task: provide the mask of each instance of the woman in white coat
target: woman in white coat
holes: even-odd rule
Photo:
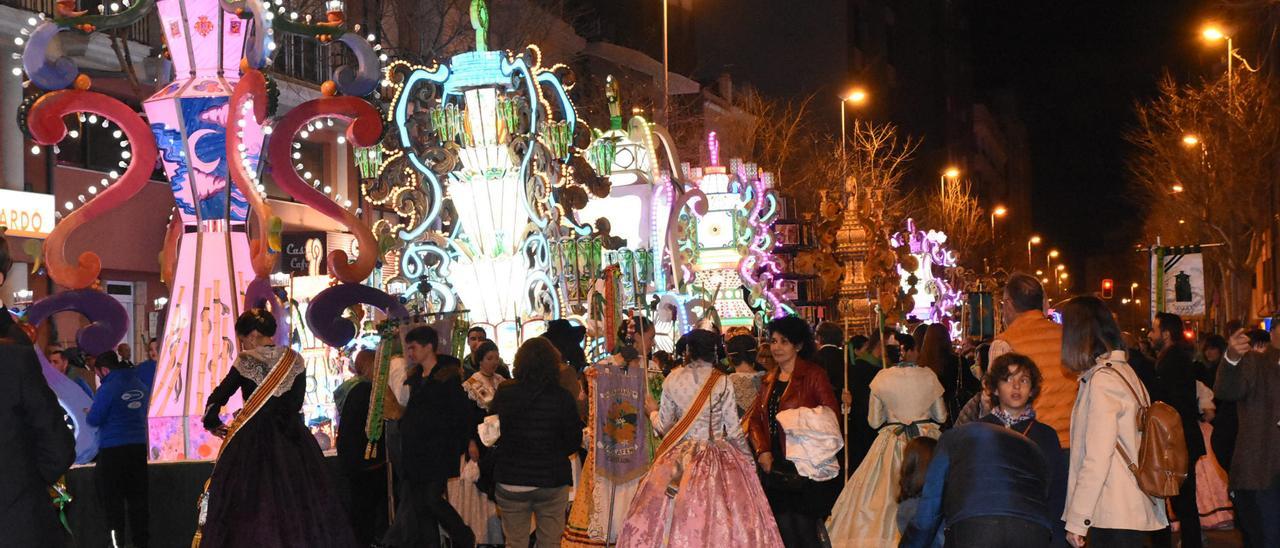
[[[1079,388],[1071,416],[1068,490],[1064,515],[1068,540],[1076,548],[1088,543],[1089,548],[1143,546],[1150,532],[1168,527],[1164,500],[1149,496],[1140,490],[1136,478],[1126,465],[1117,448],[1118,443],[1128,455],[1137,458],[1140,441],[1137,420],[1138,407],[1150,404],[1150,398],[1133,369],[1128,365],[1121,333],[1106,305],[1097,297],[1084,296],[1071,299],[1059,305],[1063,320],[1062,364],[1079,374]]]

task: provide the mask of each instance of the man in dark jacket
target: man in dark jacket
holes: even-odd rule
[[[95,476],[100,500],[105,511],[113,543],[127,546],[127,539],[132,538],[132,545],[145,548],[149,540],[149,516],[147,462],[147,416],[149,389],[137,376],[134,367],[122,361],[117,353],[108,351],[99,355],[95,363],[102,381],[87,417],[88,424],[99,428],[98,434],[100,447],[97,457]]]
[[[362,350],[355,356],[356,381],[339,404],[340,418],[336,446],[340,468],[347,479],[350,491],[350,505],[348,511],[357,540],[361,546],[368,546],[386,525],[387,491],[385,440],[379,439],[372,454],[365,453],[369,442],[366,430],[369,407],[373,395],[372,386],[375,353],[371,350]],[[395,398],[384,387],[385,398]]]
[[[400,423],[403,456],[406,465],[402,471],[409,484],[409,493],[422,541],[428,546],[438,546],[437,527],[442,527],[452,539],[454,546],[468,548],[475,545],[475,535],[444,497],[448,479],[459,476],[460,458],[471,438],[469,429],[475,424],[472,414],[473,406],[461,386],[461,366],[455,359],[453,365],[444,365],[437,354],[438,334],[430,326],[419,326],[405,336],[405,356],[417,364],[405,381],[412,391]]]
[[[844,379],[830,379],[833,385],[839,384],[837,391],[844,406],[848,408],[848,437],[845,450],[849,452],[849,465],[843,476],[849,476],[859,467],[877,436],[877,430],[871,427],[867,420],[869,408],[871,382],[882,369],[877,363],[882,363],[881,349],[877,335],[869,340],[864,336],[861,345],[850,342],[851,346],[868,346],[868,353],[853,352],[856,357],[849,365],[848,386],[844,386]]]
[[[47,488],[62,476],[75,460],[74,437],[66,422],[65,414],[41,373],[39,362],[30,342],[13,321],[7,310],[0,306],[0,471],[0,547],[54,547],[66,545],[67,537],[58,521],[57,512],[51,503]],[[4,239],[0,235],[0,285],[12,265]]]
[[[1239,415],[1239,430],[1228,483],[1234,495],[1238,521],[1246,546],[1280,546],[1280,477],[1280,347],[1280,322],[1273,318],[1270,346],[1252,346],[1248,337],[1241,329],[1232,334],[1225,363],[1219,369],[1215,387],[1216,395],[1223,400],[1236,402]]]
[[[941,437],[929,468],[917,512],[902,537],[900,547],[921,548],[931,546],[938,529],[945,519],[949,545],[996,547],[1048,546],[1051,535],[1051,525],[1046,503],[1048,495],[1048,472],[1041,450],[1030,439],[1007,428],[984,422],[972,422],[953,428]]]
[[[819,347],[816,361],[825,371],[833,389],[835,397],[839,399],[845,388],[846,369],[846,362],[843,349],[841,345],[844,338],[844,332],[839,326],[831,322],[821,322],[816,329],[816,336]],[[839,416],[842,426],[846,419],[846,415]],[[843,411],[848,412],[847,406]]]
[[[1202,547],[1198,507],[1196,499],[1196,478],[1194,462],[1205,453],[1203,436],[1199,427],[1199,409],[1196,394],[1196,370],[1193,347],[1186,341],[1183,321],[1178,315],[1169,313],[1157,313],[1148,336],[1157,355],[1155,370],[1155,382],[1148,388],[1152,401],[1161,401],[1173,407],[1181,417],[1188,454],[1188,474],[1177,495],[1171,498],[1170,502],[1180,524],[1181,547],[1186,548]],[[1156,545],[1172,545],[1168,529],[1155,534]]]

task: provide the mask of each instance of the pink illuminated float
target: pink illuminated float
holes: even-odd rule
[[[792,309],[781,296],[780,269],[771,255],[777,241],[772,227],[778,213],[777,196],[773,189],[772,175],[752,163],[731,159],[728,166],[721,165],[719,145],[715,132],[708,134],[709,165],[701,168],[682,166],[690,183],[683,196],[695,196],[697,191],[703,194],[704,205],[695,204],[689,210],[678,206],[679,217],[673,224],[679,227],[671,235],[672,262],[678,288],[689,287],[684,291],[695,298],[686,305],[696,307],[699,299],[712,304],[722,326],[749,325],[791,313]]]
[[[235,3],[212,0],[140,0],[118,13],[91,15],[65,11],[68,17],[42,21],[32,30],[22,61],[31,83],[50,92],[27,104],[22,115],[32,139],[41,144],[56,144],[67,132],[62,117],[74,113],[95,113],[118,125],[128,142],[128,168],[119,180],[62,220],[48,239],[45,259],[54,281],[73,290],[86,288],[96,281],[102,264],[96,254],[86,251],[74,263],[64,257],[64,247],[73,230],[135,195],[145,184],[159,156],[174,194],[176,214],[165,241],[163,271],[171,293],[149,416],[152,460],[202,459],[216,455],[218,441],[204,431],[199,422],[209,391],[226,373],[238,352],[233,322],[246,307],[273,300],[266,278],[275,260],[268,228],[278,224],[258,192],[264,138],[274,126],[276,137],[268,147],[274,165],[273,180],[297,199],[348,227],[365,250],[378,249],[372,235],[356,216],[306,184],[294,171],[288,157],[294,134],[307,122],[328,118],[349,122],[346,138],[356,146],[372,146],[382,134],[378,112],[361,97],[373,91],[379,73],[374,51],[365,40],[343,29],[339,8],[326,22],[307,26],[290,20],[279,3],[273,7],[256,0]],[[60,32],[94,32],[135,23],[154,7],[158,13],[176,77],[143,103],[147,121],[115,98],[89,91],[90,83],[67,58],[54,57],[62,48],[50,47]],[[304,103],[273,123],[274,89],[263,72],[277,31],[311,35],[325,43],[343,43],[354,51],[358,67],[340,67],[323,87],[324,97]],[[343,283],[357,284],[370,274],[376,260],[373,253],[362,253],[350,264],[344,251],[331,253],[329,270]],[[330,297],[347,305],[362,301],[339,289]]]
[[[889,242],[891,246],[899,250],[900,259],[897,268],[901,280],[900,291],[911,308],[903,313],[927,323],[942,323],[948,327],[954,340],[960,338],[960,322],[956,320],[956,314],[962,303],[963,294],[953,282],[957,265],[957,257],[947,244],[947,235],[940,231],[919,229],[913,219],[908,218],[902,231],[893,235]]]

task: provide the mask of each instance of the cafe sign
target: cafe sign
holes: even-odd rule
[[[0,226],[7,226],[6,235],[20,237],[44,239],[49,235],[55,224],[55,207],[54,198],[51,194],[34,193],[0,189]]]

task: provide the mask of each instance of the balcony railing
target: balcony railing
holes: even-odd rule
[[[129,40],[152,46],[160,46],[160,37],[151,35],[154,16],[147,16],[132,25],[124,28],[125,37]],[[54,14],[56,0],[0,0],[0,4],[24,10],[50,15]],[[79,9],[88,10],[95,13],[99,5],[103,4],[103,0],[82,0],[79,4]],[[107,5],[113,0],[106,0]]]
[[[275,35],[277,48],[271,68],[279,74],[311,83],[320,83],[330,78],[333,66],[344,62],[341,52],[344,48],[327,46],[308,36],[288,35],[280,33]]]
[[[279,74],[316,85],[330,78],[334,66],[354,62],[345,48],[327,46],[308,36],[298,36],[279,33],[276,37],[277,44],[272,69]],[[157,33],[153,38],[152,27],[156,18],[153,13],[124,29],[126,39],[151,46],[160,46],[162,38]],[[33,12],[53,14],[56,0],[0,0],[0,4]],[[96,11],[99,4],[105,3],[109,4],[114,0],[81,0],[77,9]]]

